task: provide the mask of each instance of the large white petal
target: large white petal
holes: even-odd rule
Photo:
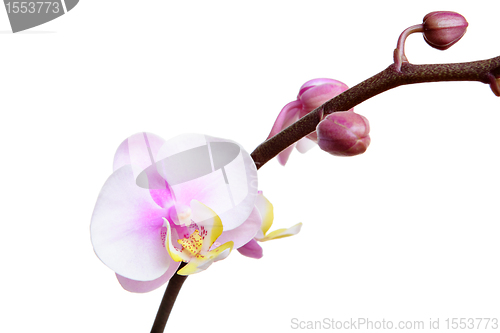
[[[163,224],[162,216],[167,216],[166,210],[157,205],[149,194],[149,190],[137,186],[131,165],[124,165],[110,176],[104,185],[99,195],[93,214],[90,228],[91,238],[95,253],[107,266],[120,275],[133,280],[148,281],[159,278],[168,270],[170,258],[162,240],[160,231]]]
[[[181,262],[176,262],[172,260],[168,269],[165,274],[158,278],[154,280],[150,281],[138,281],[129,279],[117,274],[116,275],[119,282],[124,289],[130,292],[139,293],[144,293],[149,292],[158,288],[170,280],[177,270]]]

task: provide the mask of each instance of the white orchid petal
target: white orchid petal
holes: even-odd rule
[[[92,243],[96,254],[107,266],[120,275],[133,280],[146,281],[157,279],[165,273],[169,266],[170,258],[162,243],[160,230],[163,224],[162,217],[166,215],[166,211],[155,203],[149,194],[149,190],[141,188],[136,185],[131,165],[125,165],[110,176],[104,185],[99,195],[93,214],[90,227]]]

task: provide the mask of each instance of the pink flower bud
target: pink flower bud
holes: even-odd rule
[[[342,112],[335,112],[329,115],[319,123],[316,129],[318,140],[318,144],[321,149],[335,156],[354,156],[365,152],[370,143],[369,130],[369,122],[364,116],[354,113],[354,111],[344,111]]]
[[[446,50],[462,38],[465,33],[468,26],[468,23],[464,17],[458,13],[446,11],[439,11],[435,12],[432,12],[426,15],[423,20],[424,36],[425,41],[431,46],[440,50]]]

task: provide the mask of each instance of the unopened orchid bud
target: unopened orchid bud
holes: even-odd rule
[[[321,149],[335,156],[353,156],[361,154],[365,152],[370,143],[369,130],[369,122],[364,116],[354,113],[354,111],[346,111],[342,112],[335,112],[329,115],[319,123],[316,129],[318,140],[318,144]]]
[[[462,38],[465,33],[468,26],[468,23],[464,17],[458,13],[446,11],[439,11],[435,12],[432,12],[426,15],[423,20],[424,36],[425,41],[431,46],[440,50],[446,50]]]

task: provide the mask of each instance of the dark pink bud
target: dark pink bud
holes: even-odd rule
[[[465,33],[468,26],[468,23],[464,17],[458,13],[446,11],[438,11],[436,12],[432,12],[426,15],[423,20],[424,38],[429,45],[440,50],[446,50],[462,38]]]
[[[318,144],[321,149],[335,156],[354,156],[365,152],[370,143],[369,130],[369,122],[364,116],[354,113],[354,111],[345,111],[343,112],[335,112],[329,115],[319,123],[316,129],[318,140]]]

